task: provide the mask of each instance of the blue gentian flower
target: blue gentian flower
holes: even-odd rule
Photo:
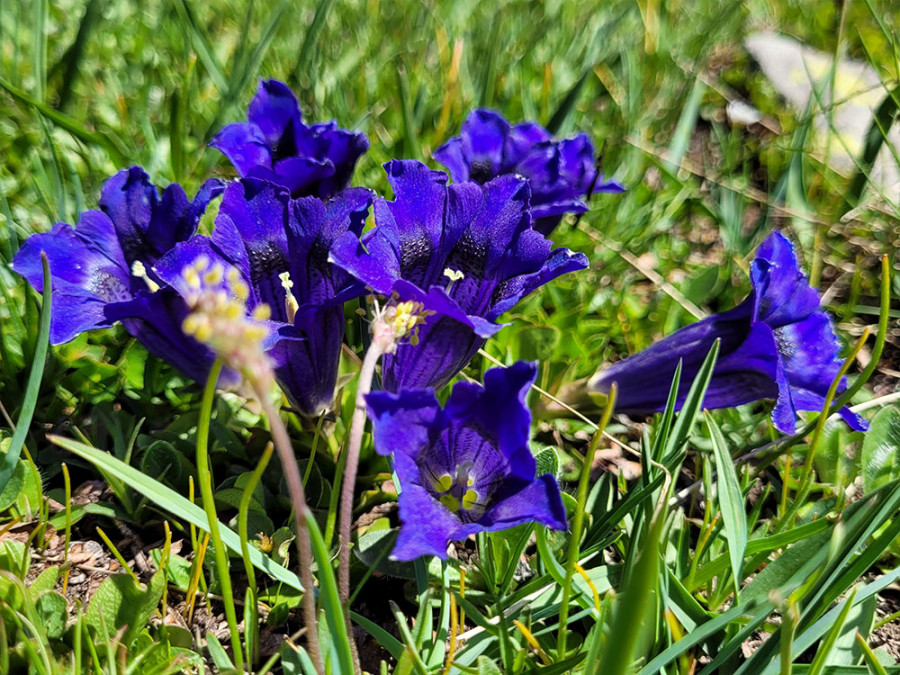
[[[531,227],[528,183],[520,177],[503,176],[482,186],[471,182],[448,186],[446,173],[430,170],[420,162],[395,160],[384,164],[396,198],[394,202],[378,199],[374,208],[376,227],[363,237],[362,244],[352,233],[341,236],[332,248],[331,259],[378,294],[404,302],[418,303],[428,317],[419,330],[417,344],[401,343],[394,353],[385,355],[383,362],[383,387],[387,389],[442,387],[468,363],[485,341],[502,327],[494,322],[528,293],[562,274],[588,267],[586,256],[560,248],[551,251],[551,243]]]
[[[684,328],[648,348],[597,373],[588,383],[589,392],[607,394],[613,382],[618,384],[616,409],[624,413],[647,414],[664,410],[669,386],[678,363],[682,362],[681,386],[676,399],[680,408],[691,383],[716,339],[721,339],[719,355],[704,403],[707,408],[727,408],[766,398],[777,399],[771,418],[777,430],[788,434],[795,433],[797,410],[815,411],[823,409],[825,396],[841,365],[838,342],[829,315],[821,309],[818,295],[799,268],[792,243],[776,231],[762,243],[751,266],[752,293],[744,302],[732,310],[711,316]],[[867,427],[866,421],[845,407],[839,413],[853,429],[861,430]],[[846,388],[846,381],[842,380],[839,393]]]
[[[191,293],[181,278],[182,270],[203,255],[211,265],[217,263],[237,268],[250,290],[245,309],[249,315],[260,303],[270,306],[272,339],[268,344],[276,378],[295,408],[304,415],[315,416],[327,410],[333,399],[344,330],[343,302],[365,291],[348,274],[328,262],[328,252],[335,238],[345,234],[357,240],[372,201],[372,194],[364,188],[346,189],[325,203],[315,197],[292,199],[286,188],[262,180],[244,179],[230,184],[225,192],[211,237],[197,236],[178,246],[156,265],[161,278],[184,294]]]
[[[472,181],[482,184],[500,175],[517,174],[528,178],[531,189],[531,204],[534,229],[548,236],[566,213],[580,214],[588,210],[585,200],[592,185],[594,192],[619,193],[625,189],[621,183],[597,175],[593,146],[588,136],[582,133],[563,140],[554,140],[549,132],[537,123],[527,122],[513,126],[498,112],[483,109],[472,111],[462,126],[460,136],[452,138],[434,152],[434,158],[448,169],[455,182]]]
[[[180,296],[165,284],[154,271],[154,266],[167,251],[193,234],[210,201],[223,191],[221,181],[211,180],[204,183],[192,202],[178,184],[169,185],[160,197],[144,171],[137,166],[117,173],[106,182],[101,192],[100,209],[83,212],[76,227],[63,223],[56,224],[50,232],[33,235],[25,242],[13,261],[13,269],[28,279],[35,289],[42,291],[41,252],[47,253],[52,279],[50,340],[54,345],[67,342],[83,331],[107,327],[118,321],[152,353],[197,381],[205,381],[215,357],[210,350],[182,332],[181,325],[188,309]]]
[[[348,186],[358,159],[368,150],[369,142],[363,133],[339,129],[335,121],[308,126],[303,123],[297,99],[286,85],[276,80],[261,81],[256,94],[248,108],[248,122],[229,124],[213,138],[210,144],[227,156],[241,177],[252,177],[268,180],[288,188],[294,196],[314,196],[327,199]]]
[[[556,478],[549,474],[536,476],[536,463],[528,445],[531,416],[524,399],[536,376],[536,365],[519,361],[508,368],[494,368],[486,372],[483,385],[457,382],[443,410],[431,390],[404,390],[399,393],[374,392],[367,396],[368,413],[373,422],[375,448],[381,455],[393,454],[393,465],[400,482],[399,500],[401,527],[392,558],[409,561],[425,554],[446,558],[448,543],[482,531],[496,531],[532,521],[563,531],[566,527],[566,516]]]

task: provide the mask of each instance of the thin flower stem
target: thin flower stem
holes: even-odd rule
[[[269,421],[271,436],[283,468],[290,498],[294,512],[297,538],[297,546],[300,559],[300,575],[304,590],[304,617],[307,628],[306,638],[309,655],[318,673],[323,675],[324,671],[318,637],[315,586],[312,572],[313,560],[312,547],[306,517],[309,512],[306,501],[302,480],[292,446],[286,429],[265,388],[259,382],[253,382],[254,391],[260,401],[265,415]]]
[[[243,652],[241,644],[228,564],[227,554],[221,538],[214,501],[211,472],[209,467],[208,440],[216,386],[222,367],[222,361],[217,358],[211,369],[204,389],[198,422],[196,440],[196,459],[199,485],[204,509],[207,516],[210,537],[213,544],[217,573],[222,591],[226,617],[229,627],[234,660],[238,669],[243,670]]]
[[[350,542],[354,491],[360,453],[366,418],[366,395],[370,392],[373,379],[378,361],[385,352],[385,344],[380,340],[374,338],[367,351],[361,367],[357,389],[354,413],[352,419],[346,451],[346,462],[342,480],[340,510],[340,539],[339,594],[341,602],[346,606],[350,595]]]
[[[610,390],[607,402],[596,431],[592,437],[583,462],[576,500],[576,507],[569,544],[559,617],[559,627],[557,657],[560,661],[565,659],[567,637],[566,628],[572,584],[576,566],[580,553],[580,541],[584,524],[585,509],[588,493],[591,468],[595,454],[603,437],[603,432],[614,410],[617,392],[617,388],[614,383]]]

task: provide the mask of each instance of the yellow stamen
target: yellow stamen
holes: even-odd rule
[[[146,268],[140,260],[136,260],[132,265],[131,271],[132,275],[138,278],[143,279],[151,293],[154,293],[160,289],[160,286],[148,276]]]
[[[477,503],[479,497],[477,492],[469,488],[464,495],[462,501],[462,508],[466,510],[471,510],[473,506]]]
[[[285,308],[288,323],[293,323],[298,309],[299,309],[299,304],[292,292],[294,284],[290,277],[290,272],[284,272],[278,275],[286,294],[285,299]]]
[[[449,267],[443,271],[443,275],[449,279],[448,285],[445,290],[449,294],[456,282],[464,278],[464,273],[459,270],[455,270]]]
[[[449,494],[445,494],[440,497],[440,502],[447,508],[452,512],[458,512],[460,507],[460,501],[454,496]]]

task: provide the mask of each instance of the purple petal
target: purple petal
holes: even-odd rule
[[[817,292],[811,288],[805,276],[799,267],[793,245],[784,236],[774,231],[760,246],[751,268],[751,278],[757,302],[756,318],[767,323],[774,328],[802,320],[819,308],[819,298]]]
[[[709,408],[729,407],[772,396],[777,393],[774,383],[777,356],[771,331],[764,324],[750,325],[749,314],[753,309],[747,302],[726,314],[712,316],[677,331],[670,336],[598,373],[589,383],[589,390],[600,393],[608,393],[613,382],[618,383],[617,410],[624,413],[644,414],[663,411],[678,362],[682,364],[681,384],[677,395],[677,409],[681,406],[696,375],[716,339],[721,339],[719,357],[704,403]]]
[[[287,130],[292,133],[294,128],[301,123],[301,115],[298,102],[292,91],[281,81],[273,80],[261,80],[257,91],[248,108],[248,123],[257,128],[264,141],[270,148],[276,148],[283,139]]]
[[[462,382],[455,385],[445,407],[446,413],[452,418],[479,429],[496,431],[496,447],[509,461],[509,470],[515,475],[531,481],[534,477],[536,468],[535,461],[528,447],[531,416],[525,402],[526,397],[537,375],[536,364],[519,361],[506,368],[492,368],[485,373],[484,386],[472,383]]]
[[[34,235],[25,241],[12,263],[12,268],[27,279],[38,292],[43,292],[42,251],[47,255],[52,281],[50,341],[54,344],[66,343],[81,332],[110,325],[104,313],[106,303],[131,300],[133,293],[133,280],[123,258],[112,223],[106,215],[98,211],[89,211],[82,214],[77,229],[60,222],[49,232]]]
[[[250,179],[230,183],[223,199],[212,238],[212,243],[228,254],[232,262],[245,274],[258,302],[263,302],[269,305],[276,320],[285,322],[285,292],[279,275],[288,271],[288,247],[286,229],[289,213],[290,196],[287,191],[271,183]]]
[[[334,397],[344,330],[344,316],[342,307],[338,306],[307,314],[302,330],[297,332],[300,339],[276,339],[269,353],[274,365],[276,379],[297,411],[308,417],[317,417],[330,408]]]
[[[462,125],[461,134],[466,154],[469,159],[470,180],[483,184],[501,173],[510,171],[504,164],[504,150],[510,129],[509,123],[497,112],[483,109],[473,111]]]
[[[462,183],[469,180],[469,167],[468,160],[465,154],[462,138],[455,137],[450,139],[443,145],[433,152],[433,159],[446,167],[455,183]]]
[[[271,151],[261,131],[253,125],[245,123],[231,123],[224,128],[210,141],[210,146],[216,148],[225,155],[234,166],[240,176],[246,176],[255,169],[266,168],[271,172],[273,163]]]
[[[375,449],[381,455],[404,454],[414,457],[429,443],[432,437],[446,427],[446,419],[432,389],[405,389],[396,394],[382,391],[370,393],[366,398],[368,416],[373,421],[373,434]]]
[[[491,319],[497,318],[514,305],[522,298],[541,286],[566,273],[586,269],[589,264],[586,256],[582,253],[574,253],[564,248],[559,248],[552,251],[543,264],[537,271],[514,277],[501,284],[498,290],[495,294],[499,299],[493,306],[487,316]],[[538,232],[527,232],[522,235],[519,247],[522,257],[531,256],[544,246],[537,240]],[[512,259],[505,266],[510,270],[518,259]]]
[[[535,479],[525,488],[491,506],[483,516],[482,521],[486,530],[499,530],[530,522],[536,522],[552,529],[567,530],[566,512],[562,500],[558,483],[552,475],[546,474]]]
[[[331,178],[335,172],[335,165],[328,158],[288,157],[277,162],[271,174],[264,168],[259,171],[251,170],[247,175],[251,177],[257,177],[272,181],[287,188],[294,196],[318,196],[320,183]]]
[[[545,128],[534,122],[526,122],[513,126],[506,140],[504,151],[506,165],[516,166],[522,159],[536,145],[551,140],[552,136]]]
[[[481,528],[471,525],[465,526],[449,511],[428,493],[420,484],[419,469],[414,460],[406,454],[397,453],[394,460],[395,470],[400,479],[401,489],[398,500],[399,504],[401,525],[397,541],[391,554],[391,558],[397,560],[412,560],[425,555],[434,555],[442,559],[447,559],[447,547],[450,541],[465,537]]]

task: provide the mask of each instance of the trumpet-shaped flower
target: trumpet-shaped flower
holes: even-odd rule
[[[335,121],[308,126],[303,123],[297,99],[286,85],[276,80],[261,81],[256,94],[249,105],[247,122],[229,124],[213,138],[211,145],[227,156],[240,176],[265,179],[288,188],[294,196],[314,196],[325,199],[344,189],[349,185],[357,160],[368,150],[369,142],[363,133],[339,129]]]
[[[204,381],[215,356],[210,350],[183,332],[182,323],[188,311],[183,299],[162,281],[153,267],[167,251],[193,234],[210,201],[224,189],[221,181],[211,180],[204,184],[193,201],[189,201],[180,185],[173,184],[166,188],[160,197],[144,171],[136,166],[115,174],[105,183],[100,196],[100,209],[83,212],[76,227],[63,223],[56,224],[50,232],[33,235],[25,242],[13,261],[13,269],[25,277],[38,291],[42,291],[41,252],[47,254],[52,278],[51,343],[56,344],[67,342],[83,331],[110,326],[118,320],[152,353],[168,362],[196,381]]]
[[[567,139],[554,140],[549,132],[537,123],[527,122],[513,126],[498,112],[483,109],[472,111],[462,126],[460,136],[452,138],[434,152],[434,158],[448,169],[455,182],[472,181],[482,184],[500,175],[517,174],[528,179],[531,189],[531,206],[535,230],[547,235],[555,228],[565,213],[581,214],[589,209],[584,201],[593,187],[593,192],[619,193],[626,189],[620,183],[597,174],[592,143],[583,132]]]
[[[439,405],[432,390],[404,390],[399,393],[375,392],[367,396],[368,413],[373,422],[375,449],[383,455],[392,454],[395,470],[400,482],[399,500],[401,527],[392,557],[403,561],[433,554],[446,559],[448,542],[463,539],[476,532],[501,530],[532,521],[556,529],[566,529],[566,517],[557,480],[550,474],[536,476],[536,463],[528,445],[531,416],[524,399],[537,373],[534,364],[519,362],[509,367],[490,369],[485,375],[485,384],[456,383],[444,408]]]
[[[586,257],[563,248],[551,250],[551,243],[531,227],[528,183],[520,177],[504,176],[482,186],[471,182],[447,186],[447,176],[418,162],[393,160],[385,165],[395,196],[393,203],[379,198],[374,205],[376,227],[359,240],[350,233],[338,238],[331,250],[331,259],[379,294],[390,298],[389,303],[413,303],[423,321],[413,339],[401,344],[383,358],[383,387],[388,389],[442,387],[467,364],[487,338],[503,327],[494,321],[528,293],[560,275],[587,267]]]
[[[776,399],[771,421],[782,433],[795,433],[797,410],[822,410],[825,396],[840,368],[839,345],[829,315],[821,309],[819,297],[799,268],[792,244],[780,233],[774,232],[761,245],[751,266],[752,293],[744,302],[732,310],[711,316],[684,328],[648,348],[597,373],[588,383],[589,392],[607,394],[613,382],[618,384],[617,411],[645,415],[665,408],[668,387],[678,363],[682,363],[681,385],[677,399],[678,406],[682,405],[690,384],[716,339],[721,339],[719,355],[704,402],[708,408],[727,408],[766,398]],[[839,413],[853,429],[864,429],[867,425],[864,419],[844,407]],[[842,379],[838,392],[846,389],[846,381]]]
[[[203,256],[212,263],[236,268],[248,289],[245,310],[249,315],[262,303],[270,308],[272,336],[267,345],[277,379],[295,408],[305,415],[315,416],[327,409],[333,400],[344,328],[343,302],[364,292],[363,288],[346,273],[328,262],[328,252],[335,238],[346,233],[357,240],[372,200],[371,192],[361,188],[347,189],[325,203],[314,197],[292,199],[286,189],[263,180],[245,179],[231,183],[224,194],[212,237],[197,236],[177,247],[156,266],[158,274],[187,297],[192,290],[181,283],[182,270]]]

